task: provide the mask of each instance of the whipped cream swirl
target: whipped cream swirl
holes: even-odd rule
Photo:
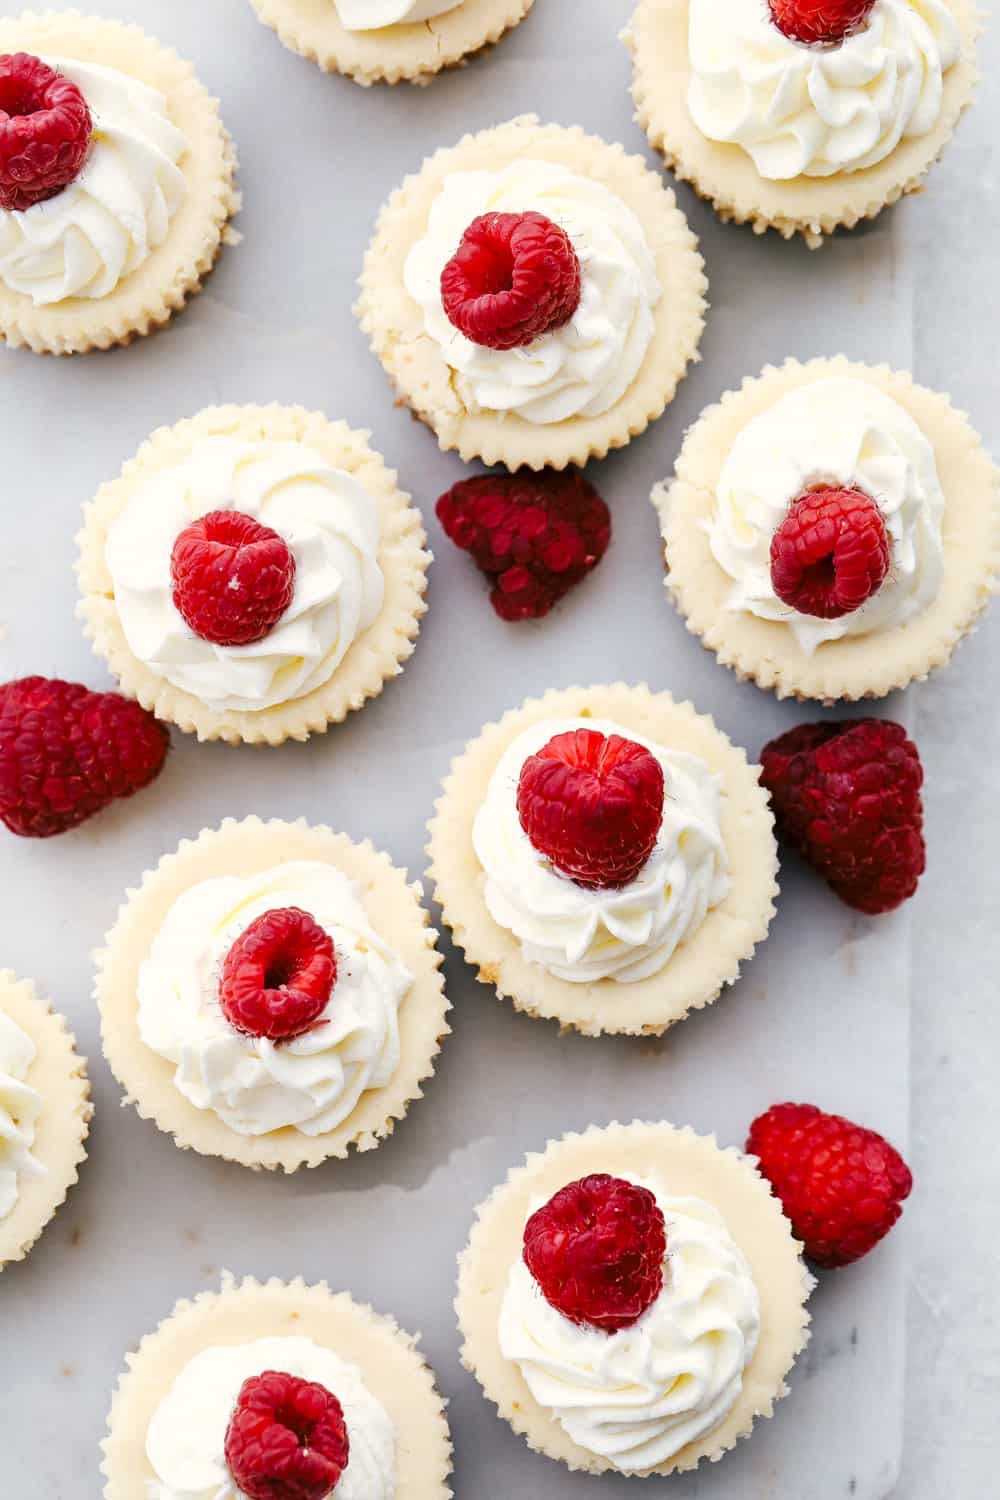
[[[178,163],[189,148],[181,131],[171,122],[166,95],[119,70],[91,62],[48,56],[41,60],[79,86],[91,111],[94,129],[90,152],[78,177],[55,196],[21,211],[0,209],[0,281],[10,290],[30,297],[35,305],[50,305],[72,297],[98,299],[107,296],[166,240],[170,223],[184,199],[187,185]]]
[[[573,417],[597,416],[611,408],[631,386],[644,360],[654,329],[653,310],[661,296],[654,258],[638,218],[624,202],[601,183],[546,160],[519,159],[500,171],[457,172],[447,178],[431,208],[426,234],[410,250],[404,268],[404,287],[422,309],[425,330],[453,371],[456,391],[468,412],[514,413],[533,424],[557,423]],[[484,213],[538,211],[565,229],[581,263],[581,301],[571,320],[522,347],[499,351],[474,344],[458,331],[444,312],[440,288],[441,273],[457,249],[470,222]]]
[[[397,1012],[413,980],[396,953],[370,929],[355,883],[334,867],[315,860],[280,865],[251,876],[223,876],[203,881],[184,892],[169,909],[141,967],[138,982],[138,1028],[144,1044],[176,1065],[175,1087],[199,1109],[212,1109],[229,1128],[242,1135],[258,1136],[290,1126],[311,1137],[333,1131],[348,1118],[364,1092],[386,1086],[401,1060]],[[222,966],[231,945],[261,914],[285,906],[306,910],[334,941],[338,975],[319,1026],[299,1037],[278,1043],[238,1033],[225,1018],[217,997]]]
[[[410,24],[422,22],[455,9],[461,4],[464,0],[334,0],[339,20],[346,30],[353,31],[372,30],[398,24]]]
[[[614,1333],[574,1324],[545,1300],[522,1258],[511,1269],[498,1320],[501,1353],[518,1366],[535,1400],[552,1413],[575,1443],[627,1473],[663,1465],[684,1447],[714,1430],[732,1409],[742,1389],[743,1373],[755,1353],[760,1329],[759,1299],[749,1264],[715,1207],[695,1197],[671,1197],[660,1181],[628,1178],[652,1191],[665,1218],[667,1242],[663,1287],[656,1300],[633,1326]]]
[[[349,1462],[335,1488],[336,1500],[392,1500],[396,1492],[395,1427],[386,1410],[365,1385],[361,1371],[334,1352],[304,1337],[265,1337],[252,1342],[206,1347],[184,1366],[154,1412],[146,1432],[146,1456],[157,1478],[147,1483],[146,1500],[247,1500],[229,1472],[224,1453],[226,1431],[239,1391],[246,1380],[271,1369],[324,1386],[342,1405],[349,1442]]]
[[[944,502],[932,444],[908,412],[883,390],[850,377],[832,377],[798,386],[754,418],[740,431],[723,465],[716,491],[716,513],[709,530],[710,547],[719,565],[735,580],[726,607],[787,624],[804,651],[811,654],[825,642],[891,629],[912,620],[936,598],[943,578],[942,522]],[[858,488],[879,505],[890,542],[890,571],[879,590],[856,611],[827,621],[802,614],[778,599],[771,584],[770,545],[791,504],[804,491],[820,483]]]
[[[719,823],[720,781],[698,757],[665,748],[612,722],[583,718],[535,723],[508,747],[495,769],[473,826],[473,846],[485,874],[484,898],[492,919],[516,937],[528,961],[541,964],[559,979],[582,983],[611,979],[624,983],[644,979],[662,970],[679,944],[693,937],[709,909],[720,903],[728,889],[728,861]],[[664,775],[664,816],[655,847],[639,875],[622,888],[587,890],[559,871],[533,846],[521,826],[516,803],[519,777],[524,762],[556,735],[582,728],[623,736],[645,746],[662,764]]]
[[[807,46],[784,35],[772,21],[765,0],[691,0],[689,20],[690,83],[687,103],[695,125],[708,139],[738,145],[751,156],[757,170],[765,179],[784,180],[803,175],[820,177],[863,170],[887,158],[902,140],[926,134],[934,128],[942,111],[943,76],[960,58],[960,34],[955,20],[944,0],[877,0],[863,28],[832,47]]]
[[[262,710],[303,697],[328,681],[357,637],[374,621],[383,606],[384,580],[377,559],[379,537],[376,503],[356,477],[335,468],[308,446],[295,442],[247,442],[215,435],[199,442],[181,464],[155,473],[136,492],[109,531],[105,554],[121,624],[131,650],[149,669],[218,712]],[[172,548],[178,535],[193,520],[210,511],[231,508],[246,513],[280,533],[296,558],[294,598],[283,616],[265,638],[246,646],[223,646],[204,640],[192,631],[173,604],[170,573]]]
[[[41,1094],[25,1082],[37,1054],[34,1042],[6,1013],[0,1010],[0,1222],[12,1212],[18,1200],[18,1181],[20,1175],[40,1176],[45,1174],[45,1168],[31,1154],[37,1120],[42,1108]]]

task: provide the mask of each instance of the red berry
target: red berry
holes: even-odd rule
[[[771,582],[777,597],[800,613],[824,619],[838,618],[856,610],[877,592],[890,570],[889,542],[882,514],[876,504],[859,490],[818,486],[798,497],[772,538],[770,550]]]
[[[616,734],[606,736],[596,730],[578,729],[554,736],[541,750],[527,759],[520,772],[516,803],[522,828],[533,846],[558,869],[582,886],[594,889],[623,887],[637,876],[652,852],[663,819],[664,777],[661,763],[645,747]]]
[[[152,781],[162,768],[170,744],[167,730],[147,710],[117,694],[92,692],[83,685],[35,676],[0,684],[0,818],[13,833],[28,837],[49,837],[75,827],[118,798],[128,797]]]
[[[220,1005],[228,1021],[239,1032],[277,1042],[293,1039],[325,1023],[317,1019],[328,1004],[338,972],[333,941],[309,914],[295,907],[270,909],[255,920],[231,946],[224,961],[220,989]]]
[[[502,350],[528,345],[544,333],[568,323],[578,307],[581,294],[580,261],[566,232],[544,215],[531,211],[523,213],[489,213],[473,219],[441,277],[441,294],[445,313],[455,327],[476,345]]]
[[[0,55],[0,209],[20,211],[53,196],[78,177],[89,150],[94,125],[84,96],[75,84],[33,55],[18,53]]]
[[[225,1458],[234,1482],[249,1500],[328,1500],[348,1466],[350,1446],[341,1403],[326,1387],[274,1370],[247,1379],[240,1390],[225,1436]]]
[[[751,1124],[746,1150],[759,1159],[761,1172],[768,1179],[809,1259],[826,1268],[840,1267],[863,1257],[887,1234],[901,1214],[900,1203],[911,1193],[912,1176],[901,1156],[883,1137],[838,1115],[826,1114],[813,1105],[788,1103],[775,1105]]]
[[[781,836],[818,871],[847,905],[872,915],[892,910],[913,895],[925,866],[921,793],[923,773],[918,750],[898,723],[868,718],[801,725],[769,743],[761,752],[761,783],[768,791]]]
[[[496,584],[489,598],[498,616],[508,621],[542,617],[599,563],[610,541],[611,515],[604,501],[576,469],[524,475],[520,473],[485,475],[460,481],[438,499],[436,513],[447,535],[457,546],[471,554],[481,571]]]
[[[202,639],[223,646],[243,646],[266,638],[291,603],[295,580],[295,558],[280,534],[236,509],[209,512],[185,528],[176,539],[171,554],[171,576],[174,605],[192,631]]]
[[[610,1334],[633,1325],[654,1302],[662,1289],[666,1242],[665,1219],[651,1191],[607,1174],[594,1174],[566,1185],[530,1217],[524,1230],[523,1259],[546,1301],[575,1324],[594,1326]]]
[[[791,39],[806,44],[834,45],[863,28],[876,0],[769,0],[771,18],[778,29]]]

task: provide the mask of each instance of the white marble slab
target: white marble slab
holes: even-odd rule
[[[430,609],[413,663],[378,702],[327,737],[272,753],[197,746],[179,737],[157,786],[63,840],[35,844],[0,838],[0,961],[34,977],[71,1017],[92,1064],[98,1109],[89,1164],[71,1200],[29,1259],[0,1278],[0,1348],[17,1351],[0,1378],[0,1431],[11,1494],[89,1500],[100,1492],[95,1450],[123,1353],[182,1296],[217,1283],[222,1266],[240,1273],[326,1276],[419,1328],[452,1408],[458,1495],[570,1497],[582,1482],[532,1454],[502,1425],[458,1362],[452,1305],[454,1260],[476,1203],[521,1155],[553,1134],[617,1116],[670,1116],[739,1144],[751,1116],[778,1097],[804,1097],[863,1118],[907,1145],[910,914],[872,923],[850,915],[809,877],[790,867],[773,934],[735,991],[661,1041],[567,1039],[496,1004],[445,945],[455,1029],[426,1098],[378,1153],[285,1181],[188,1156],[118,1103],[119,1092],[99,1055],[88,955],[111,921],[123,888],[178,839],[231,814],[305,815],[372,838],[417,873],[423,869],[423,826],[447,761],[483,721],[546,686],[627,677],[689,697],[750,751],[803,715],[717,668],[666,605],[649,485],[670,469],[685,426],[717,394],[769,360],[836,352],[908,366],[914,356],[916,262],[911,226],[935,224],[932,200],[906,206],[819,254],[721,225],[686,189],[679,194],[704,244],[713,306],[702,357],[666,416],[643,438],[592,471],[615,514],[614,546],[599,570],[549,621],[509,628],[493,618],[475,571],[440,536],[432,501],[463,469],[394,403],[350,315],[354,276],[379,202],[430,148],[529,109],[644,148],[630,115],[627,56],[614,39],[627,5],[538,0],[533,16],[492,55],[428,88],[361,91],[286,54],[243,1],[120,0],[96,8],[131,16],[196,60],[241,148],[245,243],[225,254],[204,295],[167,332],[106,356],[57,362],[9,352],[0,356],[6,543],[0,559],[0,679],[36,670],[107,684],[74,622],[73,537],[80,505],[153,428],[220,399],[302,401],[367,428],[425,511],[435,552]],[[904,1272],[909,1234],[905,1226],[865,1264],[825,1280],[814,1297],[815,1337],[775,1418],[720,1466],[649,1490],[677,1496],[879,1500],[893,1486],[902,1446]],[[607,1500],[631,1490],[613,1477],[588,1486]],[[41,1407],[61,1441],[39,1444],[36,1418]],[[889,702],[884,710],[913,719],[914,702]]]

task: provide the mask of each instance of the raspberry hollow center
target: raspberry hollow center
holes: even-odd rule
[[[341,1403],[325,1386],[277,1371],[267,1371],[243,1382],[225,1436],[224,1454],[232,1477],[248,1500],[326,1500],[336,1488],[349,1463],[350,1445]]]
[[[309,914],[295,907],[271,909],[255,920],[231,946],[224,961],[219,994],[220,1005],[227,1020],[240,1033],[277,1042],[289,1041],[326,1023],[319,1019],[330,1000],[338,973],[333,939]]]
[[[541,213],[530,211],[523,213],[488,213],[473,220],[441,275],[442,306],[450,322],[473,343],[498,351],[522,347],[571,320],[581,298],[581,270],[579,258],[565,230]]]
[[[860,489],[818,485],[806,491],[795,500],[770,543],[771,584],[778,599],[800,613],[823,619],[839,618],[858,609],[880,589],[890,570],[890,545],[885,523],[878,505]]]

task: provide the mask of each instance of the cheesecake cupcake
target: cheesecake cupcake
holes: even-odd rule
[[[446,1500],[450,1497],[451,1445],[444,1402],[414,1337],[345,1292],[333,1294],[324,1283],[235,1281],[227,1275],[220,1291],[179,1302],[171,1315],[129,1355],[111,1405],[102,1461],[105,1500],[189,1500],[210,1494],[214,1500],[240,1500],[246,1496],[293,1495],[312,1500]]]
[[[797,0],[638,0],[625,40],[634,56],[633,92],[640,124],[673,171],[713,204],[722,219],[752,225],[757,234],[774,227],[787,239],[799,232],[814,249],[834,230],[871,218],[906,193],[915,192],[947,144],[972,95],[978,75],[975,52],[980,23],[974,0],[834,0],[823,7]]]
[[[765,938],[774,909],[777,862],[772,816],[756,770],[710,719],[667,695],[620,684],[548,692],[486,727],[453,764],[429,830],[430,875],[443,917],[481,981],[520,1010],[586,1033],[660,1034],[694,1009],[711,1003]]]
[[[417,885],[368,842],[357,844],[327,828],[249,818],[184,841],[130,892],[98,958],[96,989],[105,1055],[129,1102],[184,1147],[258,1168],[293,1170],[378,1146],[421,1094],[449,1025],[438,954]]]
[[[403,401],[435,432],[442,448],[492,464],[562,469],[623,446],[663,412],[696,352],[703,325],[707,284],[696,241],[672,194],[640,158],[592,136],[525,116],[466,138],[434,155],[390,197],[379,218],[363,267],[357,313],[368,339]]]
[[[0,339],[41,352],[69,354],[126,343],[161,326],[197,292],[214,264],[240,200],[235,186],[236,154],[214,101],[188,64],[133,25],[72,12],[28,12],[0,20]]]
[[[780,1205],[748,1157],[689,1130],[662,1123],[633,1122],[567,1135],[526,1159],[479,1209],[468,1246],[460,1257],[456,1309],[463,1341],[462,1360],[502,1416],[535,1450],[576,1470],[637,1476],[666,1475],[717,1460],[786,1394],[786,1377],[809,1336],[805,1303],[812,1284]]]
[[[378,82],[428,84],[441,69],[455,67],[498,40],[525,17],[535,0],[250,0],[260,19],[274,30],[287,48],[318,64],[323,70],[340,72],[366,87]]]
[[[87,1155],[85,1145],[92,1113],[85,1059],[80,1057],[64,1020],[39,998],[30,982],[18,980],[11,971],[0,971],[0,1268],[25,1257],[78,1179],[78,1167]]]
[[[85,509],[78,564],[84,630],[125,691],[157,715],[204,740],[276,744],[323,731],[380,692],[412,653],[424,605],[428,553],[420,514],[362,433],[300,407],[217,406],[154,434]]]
[[[853,363],[842,357],[768,367],[708,409],[686,435],[673,478],[656,486],[652,495],[664,539],[668,589],[690,629],[725,665],[778,695],[829,702],[887,695],[947,662],[960,639],[973,627],[996,586],[1000,555],[997,472],[966,417],[945,396],[918,386],[904,373]]]

